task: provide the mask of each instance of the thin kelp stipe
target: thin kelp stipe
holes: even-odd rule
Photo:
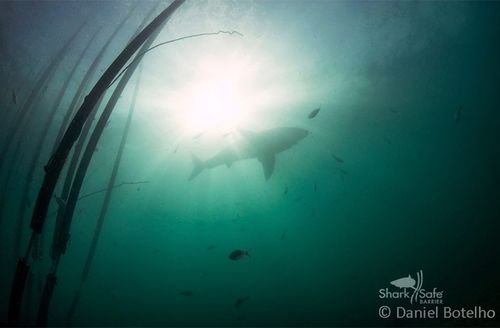
[[[205,36],[209,36],[221,34],[235,34],[243,37],[243,34],[237,31],[227,31],[221,30],[216,32],[208,32],[195,34],[177,38],[170,40],[162,42],[140,53],[135,57],[133,61],[139,60],[143,56],[149,52],[161,46],[171,43],[191,38],[195,38]],[[132,62],[123,69],[117,76],[109,85],[108,88],[112,86],[123,74],[133,63]]]

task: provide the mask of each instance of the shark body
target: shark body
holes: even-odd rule
[[[293,127],[281,127],[263,131],[258,133],[247,131],[239,131],[242,136],[240,142],[236,145],[228,146],[220,151],[213,157],[205,161],[200,160],[197,156],[192,155],[193,167],[189,180],[193,179],[204,170],[214,168],[221,165],[225,165],[229,168],[236,161],[255,158],[260,161],[263,167],[265,180],[269,180],[274,170],[276,153],[277,154],[290,148],[307,136],[310,132],[304,129]]]

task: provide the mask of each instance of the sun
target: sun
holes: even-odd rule
[[[235,128],[244,122],[245,116],[245,107],[241,100],[245,97],[242,91],[238,89],[237,81],[231,80],[224,76],[216,76],[200,81],[190,92],[190,105],[186,108],[187,114],[183,123],[193,132],[213,131],[218,132],[224,132]]]
[[[223,58],[207,58],[200,60],[195,78],[189,82],[185,89],[180,91],[179,97],[183,104],[183,110],[177,117],[178,124],[187,134],[195,134],[205,132],[226,133],[246,124],[251,117],[251,112],[254,105],[256,90],[252,90],[249,83],[255,78],[251,63],[246,57],[234,56]]]

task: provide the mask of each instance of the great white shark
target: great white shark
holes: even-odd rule
[[[282,127],[258,132],[239,130],[241,137],[237,143],[223,149],[210,159],[203,161],[194,155],[192,155],[193,168],[190,176],[188,180],[192,180],[204,170],[214,168],[221,165],[225,165],[229,168],[235,162],[240,160],[256,158],[262,164],[264,172],[264,176],[267,181],[270,178],[274,170],[275,164],[277,154],[286,150],[297,144],[301,140],[311,133],[307,130],[295,127]]]

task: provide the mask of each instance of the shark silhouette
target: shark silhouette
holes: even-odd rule
[[[407,275],[409,276],[407,277],[400,278],[390,282],[390,284],[391,284],[399,288],[411,288],[415,289],[415,285],[416,283],[415,279],[412,278],[411,275]]]
[[[265,180],[268,180],[274,171],[276,154],[284,151],[290,148],[307,136],[310,132],[304,129],[293,127],[281,127],[259,132],[259,133],[241,130],[239,131],[242,137],[238,144],[229,146],[221,150],[213,157],[205,161],[203,161],[196,156],[192,155],[193,168],[189,180],[193,179],[206,169],[210,169],[222,165],[229,167],[235,162],[241,160],[255,158],[260,161],[263,167]]]

